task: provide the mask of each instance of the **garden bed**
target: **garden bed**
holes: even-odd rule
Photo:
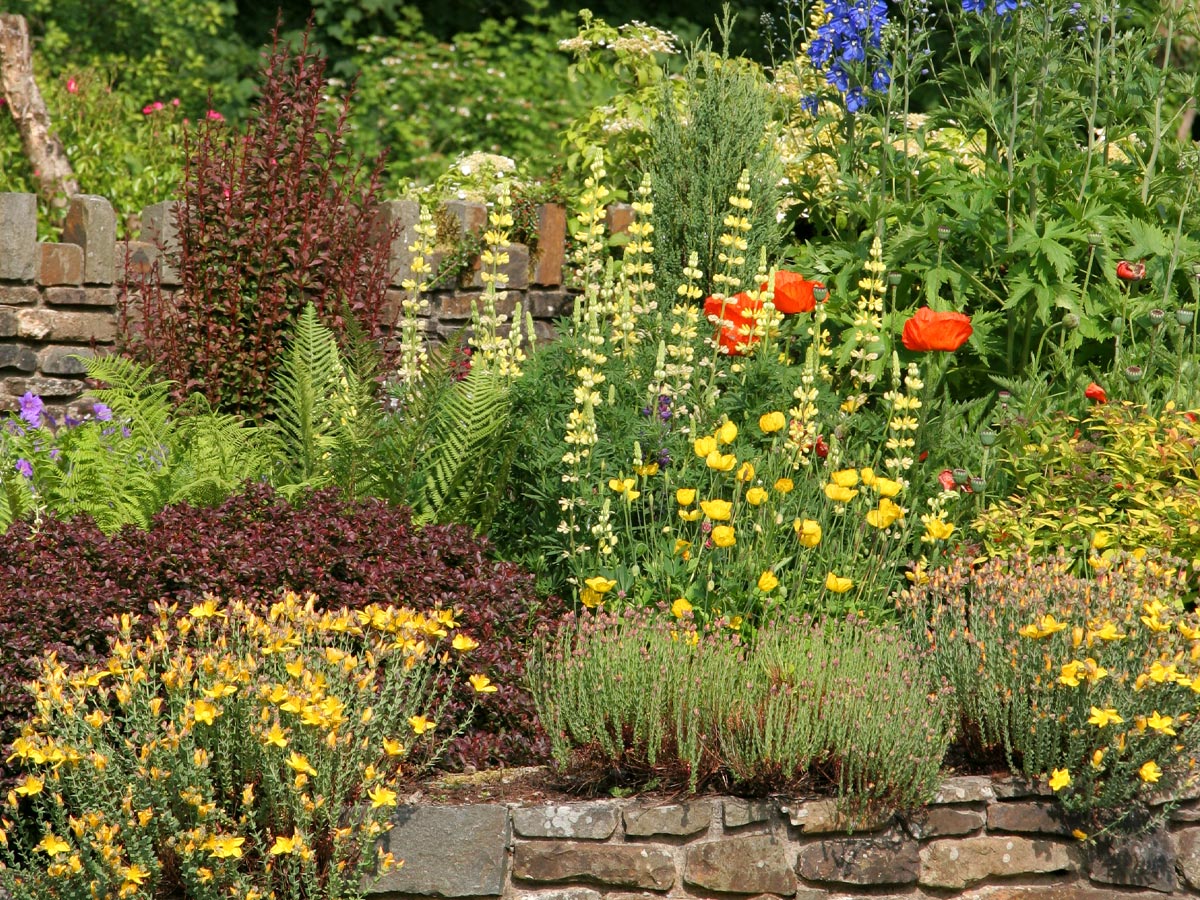
[[[535,784],[516,773],[491,779],[497,790],[490,802],[447,805],[428,802],[442,795],[433,787],[416,803],[400,806],[386,848],[406,864],[371,885],[374,896],[508,897],[584,900],[731,895],[794,897],[801,900],[855,896],[1005,898],[1046,897],[1094,900],[1108,897],[1195,896],[1200,894],[1200,800],[1187,799],[1173,810],[1162,825],[1137,836],[1081,844],[1047,792],[1009,777],[965,776],[947,778],[932,803],[913,815],[869,818],[851,832],[834,801],[703,797],[682,801],[668,797],[532,802]]]

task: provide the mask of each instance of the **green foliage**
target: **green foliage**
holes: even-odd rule
[[[937,686],[927,661],[900,634],[852,620],[844,622],[780,621],[761,628],[747,646],[730,629],[700,631],[687,615],[677,622],[646,609],[622,614],[588,614],[568,623],[536,650],[529,668],[530,686],[560,766],[571,765],[574,778],[607,788],[599,773],[624,772],[632,781],[644,781],[652,774],[696,788],[698,784],[726,779],[740,790],[832,787],[851,812],[914,807],[935,790],[949,728],[947,693]]]
[[[683,271],[690,252],[698,255],[701,291],[706,295],[724,287],[714,285],[713,276],[726,269],[745,286],[761,264],[762,257],[775,257],[782,236],[775,216],[780,199],[781,164],[772,136],[773,99],[763,73],[748,61],[715,54],[703,43],[691,49],[686,68],[682,102],[677,104],[671,92],[663,91],[649,134],[649,149],[641,164],[651,177],[655,200],[653,217],[658,302],[671,303],[684,279]],[[751,207],[747,215],[750,226],[743,242],[723,247],[718,240],[728,224],[729,202],[742,180],[748,185]]]
[[[1193,415],[1169,407],[1158,417],[1130,403],[1099,404],[1083,417],[1046,416],[1044,406],[1033,419],[1015,418],[1000,433],[1006,449],[1000,461],[1011,482],[1011,496],[994,501],[973,523],[989,553],[1007,555],[1019,549],[1042,555],[1066,547],[1080,564],[1102,565],[1116,550],[1139,551],[1155,548],[1176,557],[1200,561],[1200,428]]]
[[[227,0],[59,0],[14,0],[6,4],[6,12],[24,15],[30,22],[43,68],[53,78],[66,78],[88,68],[117,73],[117,88],[138,105],[175,96],[182,98],[186,110],[202,114],[210,92],[217,106],[246,102],[253,84],[245,78],[255,62],[254,49],[262,39],[255,34],[248,43],[234,31],[236,4]]]
[[[1047,779],[1066,808],[1081,817],[1085,837],[1096,829],[1135,825],[1150,793],[1168,792],[1188,778],[1200,734],[1194,726],[1196,659],[1200,625],[1195,613],[1182,613],[1176,596],[1193,583],[1181,560],[1149,553],[1140,559],[1121,553],[1092,577],[1070,575],[1071,557],[1063,551],[1036,559],[1022,553],[976,566],[964,558],[937,572],[900,601],[919,642],[929,647],[937,669],[955,688],[960,742],[977,757],[1001,749],[1014,769],[1032,779]]]
[[[198,505],[215,504],[235,491],[243,482],[266,472],[269,460],[256,430],[236,417],[211,408],[203,398],[194,396],[178,409],[170,399],[171,383],[153,380],[151,369],[115,356],[88,359],[88,376],[108,386],[92,392],[93,413],[77,424],[65,421],[52,430],[53,423],[42,413],[39,426],[13,418],[0,433],[0,466],[5,490],[0,497],[0,523],[5,529],[13,520],[50,511],[61,517],[88,515],[108,534],[130,523],[146,528],[152,516],[169,504],[186,501]],[[32,477],[12,479],[20,459],[28,462]]]

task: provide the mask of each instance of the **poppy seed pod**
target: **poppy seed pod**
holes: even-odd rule
[[[1191,324],[1194,318],[1194,312],[1189,309],[1178,309],[1175,313],[1176,320],[1179,325],[1184,326]]]

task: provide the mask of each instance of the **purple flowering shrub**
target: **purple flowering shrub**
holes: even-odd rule
[[[532,576],[514,564],[492,560],[489,545],[462,526],[413,527],[408,510],[374,500],[344,501],[332,490],[306,494],[292,506],[266,485],[253,485],[214,508],[172,504],[153,517],[147,530],[129,527],[107,536],[86,517],[63,521],[49,515],[38,527],[18,521],[0,540],[0,745],[10,743],[33,704],[23,685],[35,676],[38,657],[51,650],[70,666],[98,662],[113,627],[111,618],[121,613],[146,613],[159,598],[188,608],[206,593],[270,604],[284,587],[315,594],[325,608],[388,602],[426,609],[437,606],[459,610],[460,630],[481,643],[469,659],[472,673],[485,674],[501,688],[496,694],[476,695],[467,684],[456,686],[441,730],[448,735],[478,699],[471,730],[453,741],[442,758],[450,765],[524,764],[546,759],[548,744],[536,725],[532,704],[522,685],[529,640],[538,626],[552,621],[565,611],[558,599],[538,599]]]

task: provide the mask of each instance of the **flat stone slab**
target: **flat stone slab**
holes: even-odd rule
[[[847,833],[853,831],[876,831],[885,827],[891,818],[891,813],[876,813],[871,815],[854,817],[839,809],[836,801],[829,799],[802,802],[788,807],[783,810],[792,825],[800,828],[803,834],[836,833]]]
[[[993,788],[991,779],[986,776],[962,776],[945,779],[931,802],[931,805],[954,804],[996,800],[996,794]]]
[[[990,805],[987,812],[987,824],[989,831],[1004,831],[1061,835],[1070,835],[1073,829],[1068,825],[1062,814],[1062,808],[1057,802],[1052,800],[1014,803],[999,803]]]
[[[618,812],[612,803],[574,803],[569,804],[523,807],[511,809],[513,828],[518,836],[533,838],[565,838],[595,840],[605,840],[613,835],[618,822]]]
[[[976,809],[947,806],[939,806],[920,810],[912,815],[907,822],[908,829],[914,838],[923,840],[935,837],[966,835],[983,828],[986,818],[984,811]]]
[[[786,845],[770,835],[749,835],[690,845],[687,850],[684,869],[684,882],[690,886],[713,891],[743,894],[773,894],[790,895],[796,892],[796,878],[789,864]]]
[[[723,823],[726,828],[736,828],[769,821],[777,807],[773,802],[764,800],[756,801],[734,798],[722,800],[723,814]]]
[[[1149,832],[1103,841],[1093,848],[1089,862],[1089,876],[1094,882],[1135,887],[1146,887],[1169,894],[1179,888],[1175,868],[1175,857],[1168,833],[1162,828]]]
[[[698,801],[689,803],[650,807],[629,807],[624,813],[626,835],[631,837],[668,836],[691,836],[708,830],[712,821],[712,801]]]
[[[514,852],[513,863],[513,878],[536,882],[564,882],[579,881],[607,886],[665,891],[674,886],[676,873],[673,856],[664,849],[644,846],[557,841],[517,842]]]
[[[932,842],[920,849],[921,868],[919,883],[930,887],[959,889],[989,877],[1005,877],[1066,871],[1073,867],[1071,857],[1064,845],[1044,840],[1033,840],[1016,836],[995,836],[990,835],[963,839],[946,839]]]
[[[917,881],[920,863],[917,844],[896,834],[867,838],[845,838],[820,840],[800,848],[797,864],[797,872],[808,881],[835,882],[858,885],[887,885],[910,884]]]
[[[501,805],[477,805],[453,807],[411,805],[398,808],[392,829],[383,837],[383,847],[404,864],[377,878],[367,886],[371,893],[416,894],[443,897],[473,897],[500,896],[504,888],[504,875],[508,837],[508,809]]]

